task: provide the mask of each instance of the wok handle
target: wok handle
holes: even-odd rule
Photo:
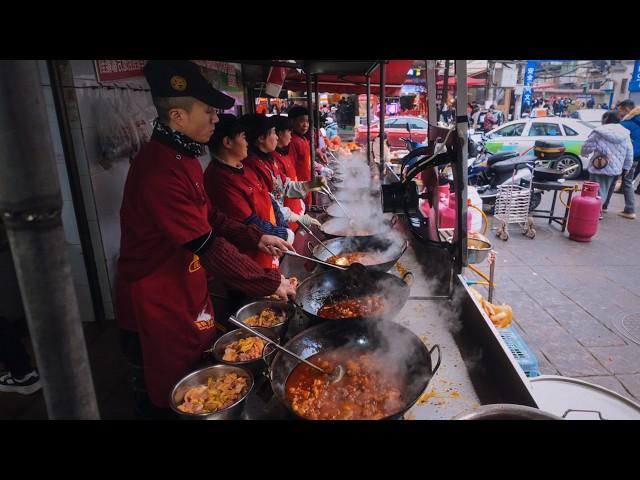
[[[307,247],[310,252],[313,252],[314,248],[314,245],[310,242],[312,241],[308,241],[307,243]]]
[[[600,411],[592,410],[584,410],[572,409],[568,409],[562,416],[563,419],[566,419],[567,415],[572,412],[573,412],[596,413],[598,416],[600,420],[605,420]]]
[[[441,363],[441,351],[440,346],[437,344],[433,346],[429,352],[430,358],[433,352],[433,351],[437,349],[438,355],[437,362],[435,363],[435,367],[433,367],[432,371],[432,375],[435,375]]]
[[[407,285],[411,285],[412,284],[414,279],[414,274],[410,271],[408,271],[404,273],[401,278]],[[411,280],[409,281],[406,280],[407,277],[410,277]]]
[[[399,218],[398,215],[394,214],[393,215],[390,221],[390,223],[391,227],[395,226]]]
[[[406,239],[400,255],[398,258],[399,259],[406,251],[409,245],[409,240]]]
[[[262,359],[266,366],[266,368],[263,372],[263,376],[264,375],[268,378],[270,378],[271,374],[271,368],[270,363],[265,357],[271,353],[271,350],[268,354],[267,351],[270,346],[272,350],[276,350],[272,343],[267,343],[263,349],[262,354]]]

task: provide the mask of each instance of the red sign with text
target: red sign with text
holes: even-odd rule
[[[110,81],[128,78],[144,76],[143,70],[146,60],[95,60],[95,65],[98,81]]]

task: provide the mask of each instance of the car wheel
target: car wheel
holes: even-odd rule
[[[560,170],[566,171],[568,170],[564,177],[569,180],[573,180],[579,178],[582,173],[582,163],[580,159],[571,155],[564,155],[555,162],[553,168]]]

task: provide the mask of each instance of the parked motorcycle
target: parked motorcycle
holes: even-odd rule
[[[493,211],[499,186],[513,184],[529,188],[532,177],[539,176],[541,180],[560,180],[565,172],[547,167],[564,153],[565,147],[559,143],[536,141],[534,146],[521,153],[512,151],[490,154],[481,146],[479,156],[470,162],[468,168],[468,183],[475,186],[484,203]],[[533,188],[529,210],[535,210],[541,202],[543,191]]]

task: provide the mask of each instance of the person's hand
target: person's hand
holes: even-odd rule
[[[324,176],[328,178],[332,178],[334,174],[334,171],[328,167],[322,167],[320,173]]]
[[[328,181],[326,177],[322,176],[316,176],[314,179],[303,183],[303,187],[306,192],[315,192],[319,191],[324,187],[328,187]]]
[[[294,251],[293,246],[279,237],[272,235],[263,235],[260,239],[258,245],[258,249],[264,252],[274,256],[281,256],[283,251]]]
[[[296,290],[287,279],[283,276],[281,276],[281,281],[279,286],[275,293],[280,299],[286,301],[289,299],[295,299]]]
[[[302,223],[303,225],[307,227],[311,227],[313,225],[319,227],[322,225],[319,221],[312,217],[307,214],[306,214],[299,216],[298,222]]]

